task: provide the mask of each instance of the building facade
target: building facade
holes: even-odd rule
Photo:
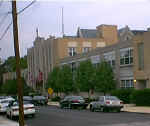
[[[130,30],[128,26],[124,28],[119,30],[118,32],[118,36],[119,42],[115,44],[101,48],[98,48],[88,53],[84,54],[80,54],[76,56],[72,57],[68,57],[61,60],[60,62],[60,66],[65,64],[69,64],[71,66],[72,70],[78,66],[81,61],[88,60],[90,59],[93,65],[99,64],[102,60],[104,60],[108,62],[112,67],[114,71],[116,80],[117,80],[117,87],[120,88],[133,88],[139,89],[150,88],[150,81],[149,83],[150,75],[150,59],[148,56],[150,52],[149,50],[150,46],[150,32],[146,31]]]
[[[134,39],[134,75],[137,89],[139,89],[150,88],[150,56],[149,58],[150,50],[150,30],[149,32],[145,32],[147,33],[137,35]]]
[[[34,46],[27,51],[28,72],[28,84],[35,89],[40,88],[45,88],[45,84],[47,80],[48,76],[48,74],[53,68],[54,67],[60,64],[60,60],[66,57],[70,57],[75,56],[82,53],[87,53],[97,48],[101,48],[107,46],[112,45],[118,42],[117,26],[109,25],[101,25],[94,29],[95,30],[87,29],[82,29],[78,28],[77,35],[75,36],[65,36],[62,38],[56,38],[51,36],[47,39],[42,38],[37,35],[37,36],[34,42]]]
[[[4,85],[7,80],[12,80],[17,78],[16,73],[17,72],[6,72],[8,73],[4,73],[3,76],[3,83]],[[25,79],[26,83],[28,79],[28,70],[26,69],[22,69],[21,72],[21,77]]]

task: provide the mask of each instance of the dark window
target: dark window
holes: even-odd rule
[[[139,70],[143,70],[144,68],[144,44],[143,43],[139,43],[138,46],[138,60],[139,66]]]

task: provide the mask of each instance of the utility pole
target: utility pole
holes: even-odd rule
[[[17,80],[18,92],[19,108],[19,126],[24,126],[24,116],[23,101],[23,89],[21,77],[20,64],[20,59],[19,48],[18,35],[18,31],[17,16],[17,11],[16,4],[16,0],[15,0],[13,1],[12,2],[12,9],[13,25],[13,30],[14,42],[14,46],[16,61],[16,68]]]

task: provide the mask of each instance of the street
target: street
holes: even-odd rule
[[[145,114],[133,113],[125,112],[117,113],[113,112],[109,113],[97,112],[91,112],[88,110],[79,110],[61,109],[60,108],[53,106],[49,106],[45,107],[40,107],[39,111],[35,117],[33,118],[25,118],[25,123],[29,126],[149,126],[150,124],[150,114]]]

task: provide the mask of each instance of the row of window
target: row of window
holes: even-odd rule
[[[70,47],[69,49],[68,47],[68,52],[69,56],[74,56],[78,53],[77,52],[75,47]],[[84,47],[82,50],[83,53],[87,53],[87,52],[91,51],[91,47]]]
[[[120,49],[120,63],[121,67],[123,65],[128,65],[133,63],[133,48],[123,48],[125,49]],[[113,50],[112,52],[104,53],[104,57],[105,61],[107,61],[110,65],[114,67],[115,65],[115,57],[116,59],[115,54],[115,53]],[[75,56],[77,54],[76,49],[75,47],[70,47],[72,48],[68,48],[69,57],[70,56]],[[100,61],[100,57],[98,56],[91,56],[94,58],[91,58],[91,61],[94,62],[96,61],[96,63]],[[86,52],[88,52],[92,49],[89,47],[86,47],[84,48],[83,49],[84,54]]]
[[[121,80],[121,84],[120,87],[123,88],[134,88],[134,84],[133,79],[128,79],[130,80]]]

